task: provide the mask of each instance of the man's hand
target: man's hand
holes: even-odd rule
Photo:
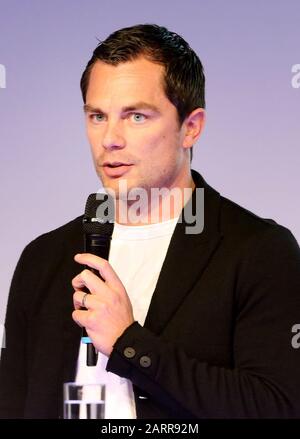
[[[73,320],[80,326],[84,326],[96,349],[107,356],[110,355],[114,344],[117,339],[124,331],[129,326],[134,322],[133,312],[131,302],[123,285],[119,278],[107,260],[88,253],[74,255],[75,262],[77,262],[98,270],[105,282],[89,270],[85,269],[79,274],[73,278],[72,285],[75,291],[73,297],[75,311],[73,311],[72,316]],[[88,310],[81,310],[83,297],[86,293],[80,289],[87,287],[91,294],[88,295],[85,300],[85,306]]]

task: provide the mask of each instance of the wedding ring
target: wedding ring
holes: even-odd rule
[[[90,294],[89,293],[85,293],[82,298],[82,306],[83,308],[87,308],[86,306],[86,302],[85,304],[86,301],[86,297]]]

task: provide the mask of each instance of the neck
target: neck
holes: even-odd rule
[[[142,192],[142,197],[139,191],[129,200],[125,199],[115,199],[115,206],[116,222],[120,224],[135,226],[154,224],[173,219],[174,218],[179,217],[183,208],[190,198],[195,187],[195,184],[190,174],[181,184],[176,183],[170,188],[159,188],[161,189],[152,188],[148,191]]]

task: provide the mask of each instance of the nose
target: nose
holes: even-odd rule
[[[102,144],[105,149],[113,150],[114,149],[123,149],[125,146],[125,140],[122,127],[122,121],[112,121],[112,120],[108,123],[107,123],[105,132],[102,140]]]

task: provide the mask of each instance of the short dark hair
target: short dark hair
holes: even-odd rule
[[[86,67],[82,75],[80,85],[84,103],[86,103],[86,96],[91,70],[94,64],[99,60],[108,64],[117,65],[122,62],[131,61],[143,56],[150,61],[160,64],[165,68],[164,82],[163,86],[167,97],[177,110],[179,124],[181,125],[187,116],[195,109],[199,107],[205,108],[205,77],[202,64],[199,58],[186,41],[178,34],[170,31],[166,28],[155,24],[141,24],[117,30],[107,37],[105,41],[100,41]],[[192,158],[192,148],[191,150],[191,160]]]

